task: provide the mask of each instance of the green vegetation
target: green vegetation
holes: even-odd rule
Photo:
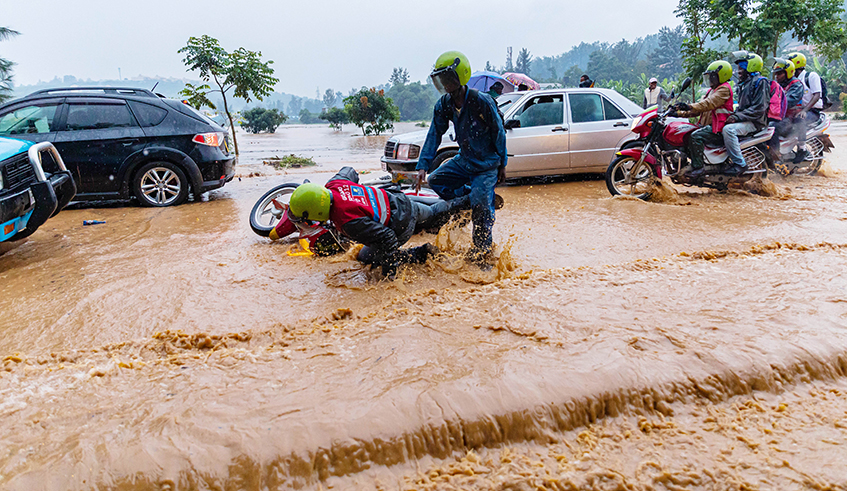
[[[328,122],[330,127],[338,131],[342,130],[342,125],[349,122],[346,112],[342,109],[336,107],[332,107],[319,115],[320,119]]]
[[[318,123],[322,120],[319,117],[319,115],[311,112],[307,109],[303,108],[299,113],[298,117],[301,124],[313,124]]]
[[[0,57],[0,102],[10,99],[12,96],[12,83],[13,77],[12,72],[13,62],[4,58]],[[13,30],[6,27],[0,27],[0,41],[19,35],[19,32]]]
[[[257,107],[245,111],[241,113],[242,121],[240,125],[250,133],[255,134],[262,132],[274,133],[278,126],[284,123],[289,117],[275,109],[266,109]]]
[[[344,110],[351,123],[362,129],[363,135],[378,135],[386,130],[393,129],[393,123],[399,119],[400,115],[399,110],[391,98],[386,96],[384,90],[368,89],[364,87],[357,92],[344,99]]]
[[[205,82],[213,81],[218,88],[210,91],[207,85],[195,86],[188,84],[181,94],[191,101],[200,102],[209,106],[208,94],[215,91],[221,95],[225,112],[230,122],[230,127],[234,127],[233,119],[227,100],[227,93],[233,90],[233,96],[249,102],[254,98],[260,101],[272,92],[274,86],[279,80],[273,77],[272,61],[262,62],[260,52],[249,51],[242,47],[230,53],[221,47],[218,40],[207,35],[198,38],[190,37],[186,46],[177,51],[185,54],[183,61],[190,71],[199,71],[200,78]],[[236,155],[240,153],[234,130],[233,139]]]
[[[312,158],[299,156],[292,154],[290,154],[282,157],[276,156],[262,162],[263,164],[272,166],[278,170],[283,170],[291,168],[311,167],[318,165]]]

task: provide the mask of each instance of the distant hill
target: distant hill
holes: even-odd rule
[[[184,87],[186,83],[200,84],[200,80],[142,76],[120,80],[116,79],[108,80],[82,80],[70,75],[62,77],[57,77],[52,80],[31,85],[18,85],[14,86],[13,98],[21,97],[38,90],[62,87],[103,86],[119,86],[137,88],[152,89],[155,85],[155,92],[170,98],[179,98],[178,94]],[[246,108],[258,106],[280,109],[287,113],[288,104],[295,96],[285,93],[274,92],[261,102],[255,101],[248,105],[241,99],[228,98],[231,110],[240,111]],[[209,97],[222,110],[222,100],[213,94]],[[314,101],[310,99],[302,99],[306,101]]]

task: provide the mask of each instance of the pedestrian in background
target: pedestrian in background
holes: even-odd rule
[[[657,105],[659,100],[670,101],[670,96],[665,92],[663,88],[658,86],[658,79],[654,77],[648,81],[648,86],[644,91],[644,95],[642,107],[645,109],[653,105]]]

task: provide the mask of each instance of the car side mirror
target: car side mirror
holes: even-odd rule
[[[504,123],[504,127],[505,129],[509,129],[520,128],[521,126],[520,120],[514,119],[509,119]]]

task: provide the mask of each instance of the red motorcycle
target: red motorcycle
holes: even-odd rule
[[[667,121],[674,108],[663,110],[660,105],[648,109],[632,121],[631,130],[639,135],[638,139],[627,143],[614,157],[605,174],[607,188],[612,195],[623,195],[646,199],[650,196],[655,180],[668,176],[674,183],[690,186],[696,186],[724,190],[732,183],[742,183],[757,175],[767,177],[767,143],[773,134],[773,128],[768,128],[740,140],[741,149],[748,171],[739,175],[724,174],[725,167],[730,163],[726,149],[722,146],[705,148],[705,171],[700,177],[692,178],[679,173],[690,161],[686,144],[691,133],[699,127],[681,119]],[[690,86],[691,80],[686,78],[680,90],[681,94]]]

